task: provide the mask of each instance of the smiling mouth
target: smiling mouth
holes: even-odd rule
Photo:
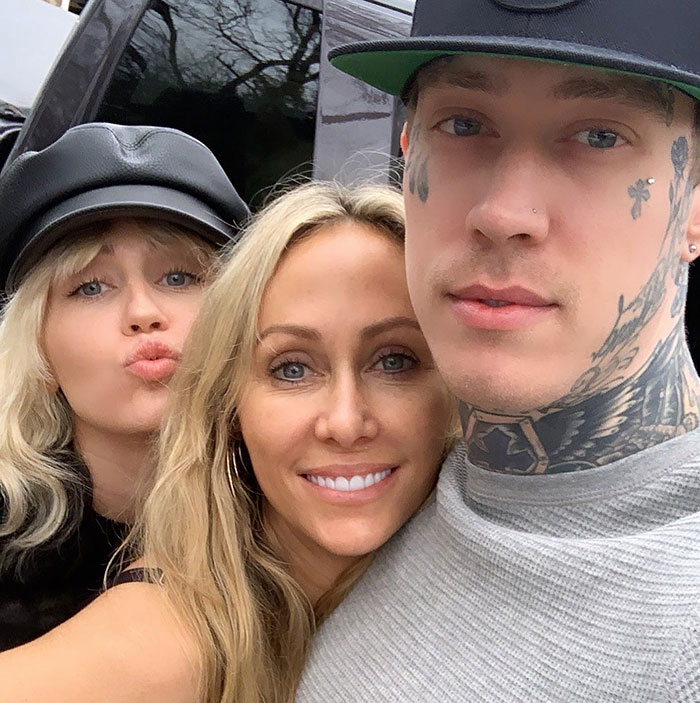
[[[360,491],[380,483],[389,477],[395,469],[391,468],[378,472],[370,473],[363,475],[355,475],[347,477],[341,476],[332,477],[315,474],[302,474],[303,478],[321,487],[343,492],[353,492]]]

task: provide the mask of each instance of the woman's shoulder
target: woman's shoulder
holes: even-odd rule
[[[78,614],[36,641],[0,655],[0,677],[3,703],[12,703],[28,700],[41,700],[45,703],[80,703],[97,700],[107,703],[194,703],[199,700],[197,693],[199,659],[195,642],[175,615],[167,600],[163,589],[150,583],[136,581],[117,585],[109,589]],[[44,672],[40,678],[32,675],[38,670]]]

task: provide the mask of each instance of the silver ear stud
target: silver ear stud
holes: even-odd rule
[[[690,253],[695,253],[697,250],[697,246],[694,244],[690,244],[688,248]]]
[[[655,182],[655,178],[653,177],[649,177],[646,181],[647,184],[649,185],[653,185]]]

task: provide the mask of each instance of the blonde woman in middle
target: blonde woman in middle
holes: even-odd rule
[[[437,372],[408,298],[403,261],[404,210],[399,193],[376,185],[350,189],[331,183],[314,183],[284,194],[259,215],[224,261],[205,298],[173,382],[174,406],[161,435],[158,475],[132,542],[138,560],[101,597],[71,620],[36,642],[0,655],[0,699],[5,703],[33,700],[59,703],[290,703],[315,628],[360,577],[374,553],[420,508],[433,489],[440,461],[456,437],[456,408]]]

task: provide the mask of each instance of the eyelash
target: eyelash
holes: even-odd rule
[[[197,285],[201,284],[203,279],[202,275],[193,273],[181,267],[179,267],[166,271],[159,280],[161,280],[173,274],[182,274],[191,277],[193,283]],[[83,287],[90,284],[97,284],[104,283],[97,276],[93,276],[92,278],[84,280],[77,285],[68,293],[68,297],[72,297],[77,296]],[[92,296],[84,296],[87,298],[99,298],[102,294]],[[173,288],[178,288],[178,286],[170,286]]]
[[[269,368],[269,375],[276,381],[280,381],[284,383],[292,385],[297,384],[304,379],[287,379],[276,376],[275,374],[286,366],[296,364],[308,368],[308,364],[299,359],[293,358],[286,358],[279,361]]]
[[[392,357],[400,357],[412,362],[412,367],[393,372],[377,369],[381,373],[391,376],[396,376],[413,371],[420,362],[414,355],[404,351],[389,351],[379,354],[370,365],[370,370],[385,359]],[[270,367],[268,373],[274,380],[293,385],[300,383],[303,379],[286,379],[275,375],[287,365],[297,365],[309,368],[308,364],[297,358],[286,358],[279,361]]]
[[[181,267],[179,267],[168,271],[160,278],[164,278],[170,275],[175,274],[183,274],[191,277],[194,283],[201,284],[203,277],[201,274],[195,274]]]
[[[369,367],[374,367],[385,359],[392,357],[400,357],[409,361],[412,365],[408,368],[392,372],[384,370],[378,369],[379,372],[391,376],[398,376],[412,371],[417,367],[420,362],[414,355],[406,351],[395,351],[382,352]]]
[[[84,280],[68,293],[68,297],[76,296],[83,287],[90,284],[97,284],[101,283],[98,277],[93,277],[90,279]],[[97,295],[93,297],[98,297]]]

